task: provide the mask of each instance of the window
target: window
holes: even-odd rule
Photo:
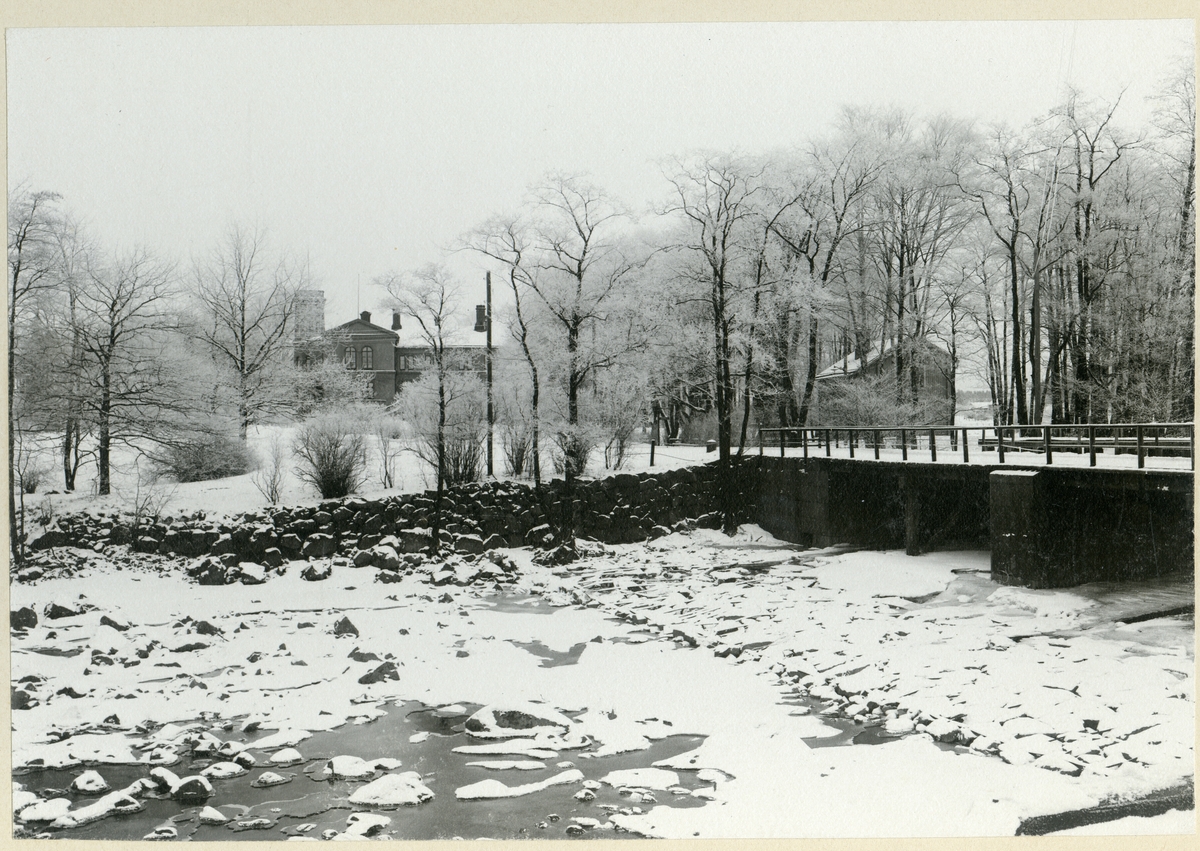
[[[368,370],[373,369],[373,352],[371,346],[365,346],[362,348],[361,365],[363,369]]]
[[[357,369],[357,351],[353,346],[348,346],[345,351],[344,361],[345,365],[348,369]]]

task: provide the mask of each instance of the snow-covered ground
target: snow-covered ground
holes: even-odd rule
[[[199,510],[213,513],[234,514],[263,508],[269,503],[254,483],[255,472],[206,482],[176,483],[166,480],[152,481],[152,465],[123,446],[114,447],[112,466],[112,493],[104,498],[96,496],[96,472],[94,463],[85,463],[79,473],[75,493],[62,493],[61,459],[57,458],[53,439],[48,437],[40,443],[39,461],[46,474],[39,491],[25,497],[28,512],[45,505],[57,513],[70,513],[86,508],[105,510],[130,508],[139,493],[143,498],[149,488],[168,514],[190,513]],[[375,497],[390,493],[418,491],[433,487],[432,470],[407,448],[398,450],[393,488],[385,489],[381,483],[378,441],[374,435],[366,435],[367,451],[366,475],[359,492],[364,496]],[[684,445],[656,447],[654,464],[651,468],[649,443],[632,444],[619,471],[605,470],[603,451],[593,453],[587,473],[598,478],[618,472],[662,471],[709,461],[716,457],[702,446]],[[280,439],[285,448],[280,505],[310,505],[320,501],[318,495],[295,475],[296,463],[289,450],[295,430],[295,426],[264,426],[251,429],[247,443],[259,459],[268,458],[271,440]],[[498,476],[504,478],[499,437],[497,435],[494,467]],[[544,463],[544,476],[548,479],[554,475],[548,459]]]
[[[1110,588],[1034,591],[992,584],[986,553],[802,552],[749,525],[733,538],[702,529],[628,546],[586,545],[583,559],[564,568],[538,565],[527,550],[501,551],[511,582],[432,587],[427,569],[383,585],[374,570],[336,562],[323,582],[302,580],[303,563],[291,563],[263,585],[204,587],[188,583],[179,564],[154,557],[74,553],[87,564],[11,588],[11,609],[33,608],[41,622],[12,636],[12,679],[34,705],[12,713],[14,767],[104,765],[114,763],[171,764],[183,776],[190,743],[204,732],[237,744],[255,727],[273,734],[252,743],[259,774],[271,755],[348,722],[371,723],[391,701],[485,705],[480,742],[490,741],[496,718],[518,710],[547,716],[523,747],[549,756],[544,772],[528,770],[529,756],[472,756],[494,764],[475,769],[494,795],[552,780],[581,795],[590,788],[576,769],[607,753],[636,752],[669,734],[701,734],[704,743],[657,766],[704,783],[704,806],[681,808],[646,801],[640,813],[599,809],[576,830],[617,828],[652,837],[1011,836],[1025,819],[1091,807],[1190,783],[1194,772],[1194,630],[1191,618],[1167,617],[1122,624]],[[1193,832],[1192,810],[1092,827],[1097,832]],[[411,777],[390,761],[383,769],[407,795],[425,787],[440,799],[467,798],[483,786],[448,787],[436,776]],[[92,609],[52,620],[44,615],[49,604]],[[211,807],[235,806],[217,777]],[[647,795],[660,774],[629,777]],[[481,564],[459,559],[455,565],[464,579]],[[19,825],[31,792],[16,792]],[[384,833],[405,837],[399,817]],[[546,651],[571,662],[545,666]],[[851,745],[847,732],[877,743]],[[368,675],[392,662],[378,683]]]

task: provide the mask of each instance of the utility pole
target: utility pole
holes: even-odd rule
[[[489,479],[494,478],[493,446],[494,418],[493,395],[493,356],[492,333],[492,295],[490,270],[486,274],[486,305],[476,305],[476,324],[474,330],[478,332],[486,332],[486,366],[487,420],[486,472]]]

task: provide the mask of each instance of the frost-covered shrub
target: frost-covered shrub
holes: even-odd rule
[[[293,441],[293,452],[299,463],[296,472],[297,477],[314,488],[325,499],[342,497],[354,492],[361,486],[365,475],[366,459],[365,441],[362,435],[353,431],[353,418],[340,414],[329,413],[310,420],[299,428]]]
[[[159,461],[160,471],[179,483],[206,481],[245,474],[255,467],[255,457],[242,440],[234,433],[222,430],[206,430],[181,438],[173,445],[167,447],[165,454]]]

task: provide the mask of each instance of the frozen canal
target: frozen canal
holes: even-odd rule
[[[557,567],[534,564],[529,550],[504,550],[498,564],[454,558],[455,582],[434,587],[428,569],[399,577],[333,560],[328,578],[307,582],[294,562],[259,585],[198,586],[185,577],[181,560],[63,551],[60,568],[11,586],[11,610],[31,609],[38,621],[12,635],[14,813],[21,836],[202,839],[532,837],[778,837],[1002,835],[1100,820],[1086,812],[1148,797],[1167,803],[1109,826],[1146,832],[1192,832],[1190,790],[1193,774],[1194,708],[1192,590],[1186,582],[1048,592],[1001,587],[989,581],[986,553],[935,553],[911,559],[899,553],[798,550],[747,526],[733,539],[703,529],[630,546],[591,546],[577,563]],[[1058,822],[1040,817],[1083,812]]]

